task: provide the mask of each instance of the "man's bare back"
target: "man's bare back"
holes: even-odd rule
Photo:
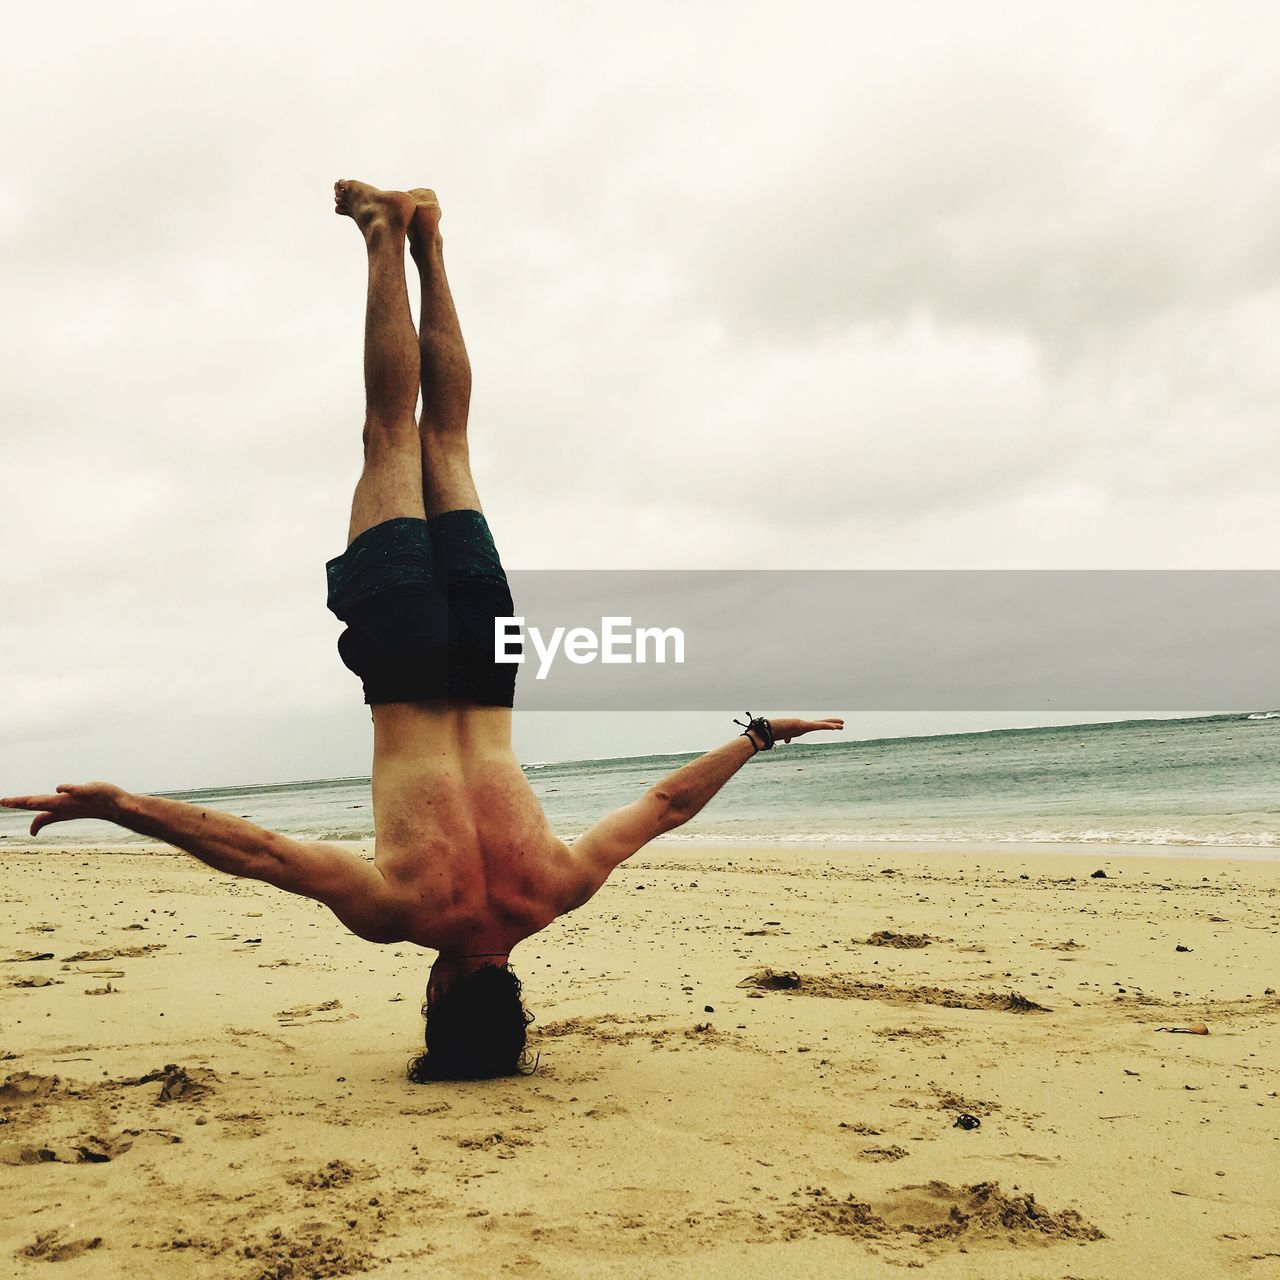
[[[439,952],[428,987],[432,1000],[462,976],[506,958],[515,945],[590,898],[619,864],[654,837],[690,820],[755,752],[804,733],[843,728],[841,719],[752,721],[747,731],[659,781],[637,800],[602,819],[569,846],[555,835],[512,750],[513,667],[492,663],[492,618],[510,614],[509,593],[470,470],[467,431],[472,373],[444,270],[439,205],[431,190],[385,191],[345,179],[335,185],[335,211],[355,221],[365,241],[369,268],[365,340],[364,467],[352,500],[347,552],[328,564],[330,609],[348,625],[338,646],[344,663],[362,679],[374,726],[372,785],[376,840],[373,863],[337,845],[294,840],[234,817],[159,797],[132,795],[108,783],[59,786],[55,794],[6,798],[2,805],[35,811],[32,835],[50,823],[82,818],[104,819],[184,849],[219,871],[260,880],[323,902],[351,931],[372,942],[410,942]],[[421,280],[420,331],[414,330],[403,269],[407,245]]]
[[[510,709],[469,705],[386,704],[374,708],[373,807],[377,835],[375,863],[403,909],[402,939],[449,953],[504,953],[522,939],[543,928],[581,898],[587,886],[580,862],[554,833],[511,747],[512,714]]]

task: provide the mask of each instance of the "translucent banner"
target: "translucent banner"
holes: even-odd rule
[[[512,571],[515,616],[495,623],[495,654],[519,662],[516,706],[533,710],[720,710],[726,707],[824,709],[840,714],[864,710],[1035,710],[1215,711],[1264,709],[1280,705],[1280,571]]]

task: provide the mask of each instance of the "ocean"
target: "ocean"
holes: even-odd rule
[[[1151,720],[832,743],[798,743],[757,757],[691,822],[665,838],[667,842],[880,844],[1045,847],[1082,844],[1183,847],[1187,852],[1227,848],[1270,850],[1280,847],[1280,711],[1167,720]],[[173,798],[218,808],[288,834],[311,839],[366,840],[373,838],[369,778],[343,778],[174,792]],[[599,817],[634,798],[697,753],[525,765],[525,770],[556,831],[566,839],[577,835]],[[39,839],[50,844],[122,844],[139,838],[107,824],[83,822],[52,827]],[[0,839],[22,840],[30,819],[0,810]]]

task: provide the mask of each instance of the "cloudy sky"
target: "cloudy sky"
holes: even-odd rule
[[[1279,12],[1273,4],[999,3],[289,4],[249,4],[26,7],[0,50],[7,142],[0,191],[5,296],[0,591],[0,790],[101,775],[140,788],[366,772],[368,715],[333,646],[340,625],[325,611],[323,561],[340,552],[360,453],[363,253],[355,227],[332,213],[331,182],[340,175],[441,193],[448,262],[476,373],[471,432],[477,481],[503,556],[511,568],[1278,568],[1280,119]],[[516,749],[526,759],[712,745],[722,733],[706,715],[604,720],[547,713],[520,725]],[[850,716],[857,737],[912,723]]]

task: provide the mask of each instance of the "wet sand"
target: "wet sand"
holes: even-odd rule
[[[317,905],[219,875],[169,851],[85,851],[51,841],[0,853],[10,931],[2,953],[0,1257],[16,1276],[324,1277],[329,1276],[860,1276],[922,1268],[935,1277],[1256,1277],[1280,1269],[1280,1102],[1275,1067],[1280,1046],[1280,869],[1275,862],[1118,857],[1103,849],[1046,855],[653,846],[627,864],[591,903],[515,949],[542,1061],[535,1076],[469,1085],[408,1085],[403,1067],[422,1042],[418,1008],[432,952],[359,942]],[[1159,1031],[1203,1022],[1207,1036]]]

